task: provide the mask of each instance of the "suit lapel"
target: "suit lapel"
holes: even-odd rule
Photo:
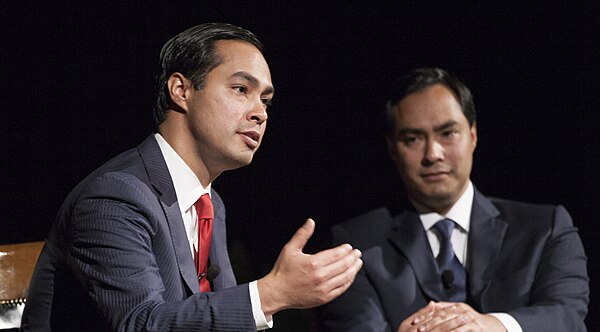
[[[470,297],[478,304],[493,275],[496,267],[494,263],[499,253],[507,226],[506,222],[498,218],[499,212],[488,199],[483,196],[479,191],[475,190],[468,241],[468,261],[467,266]],[[398,216],[394,222],[398,224],[390,236],[391,243],[404,254],[414,271],[417,281],[425,293],[434,300],[442,299],[443,290],[437,275],[439,271],[431,250],[426,234],[418,215],[414,212],[408,211]]]
[[[506,222],[498,218],[499,212],[492,204],[492,203],[479,192],[475,189],[468,240],[468,260],[467,267],[469,278],[469,288],[471,297],[476,304],[481,302],[480,300],[492,277],[496,268],[495,262],[500,250],[501,246],[507,227]]]
[[[213,290],[219,290],[237,285],[230,262],[227,248],[226,237],[225,210],[223,203],[217,193],[213,189],[212,194],[214,210],[213,233],[210,249],[210,263],[211,265],[215,264],[219,266],[220,272],[214,280],[213,283]]]
[[[173,244],[180,273],[188,288],[194,293],[199,293],[199,287],[196,270],[194,266],[190,251],[185,229],[172,180],[165,162],[159,147],[152,134],[138,146],[138,150],[142,158],[152,185],[158,193],[160,202],[163,208]]]
[[[404,214],[397,216],[395,221],[398,226],[390,236],[390,240],[395,247],[402,252],[410,264],[414,272],[416,279],[424,293],[432,299],[441,301],[443,292],[441,283],[438,277],[438,268],[428,241],[425,231],[417,214],[413,212],[405,212]]]

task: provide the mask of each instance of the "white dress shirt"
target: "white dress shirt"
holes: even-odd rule
[[[178,203],[184,224],[190,248],[190,253],[193,257],[196,248],[198,248],[198,228],[197,215],[194,206],[195,202],[204,194],[211,194],[211,184],[204,188],[197,177],[189,167],[177,153],[158,132],[154,136],[159,146],[165,161],[175,189]],[[261,308],[261,304],[257,286],[257,281],[252,281],[249,285],[249,290],[252,306],[253,315],[256,324],[257,330],[267,329],[273,326],[272,316],[266,317]]]
[[[469,181],[467,189],[450,209],[446,215],[444,216],[434,212],[420,215],[423,226],[426,231],[427,237],[434,256],[435,258],[439,254],[440,246],[440,241],[432,228],[439,220],[448,218],[454,221],[457,225],[453,230],[451,236],[452,245],[456,256],[463,266],[466,266],[468,258],[467,253],[469,227],[474,195],[474,189],[472,183]],[[510,315],[506,313],[490,313],[502,323],[508,332],[522,332],[522,329],[517,321]]]

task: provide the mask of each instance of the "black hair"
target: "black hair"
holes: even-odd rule
[[[402,76],[398,82],[393,86],[393,90],[389,98],[386,103],[385,121],[386,131],[388,135],[392,133],[394,129],[395,120],[392,108],[408,95],[417,92],[422,91],[431,86],[437,84],[443,85],[451,91],[460,105],[463,113],[471,127],[476,122],[476,114],[472,95],[469,89],[461,81],[444,70],[439,68],[420,68],[412,71],[406,75]]]
[[[192,27],[178,34],[165,43],[160,54],[161,73],[158,77],[158,93],[154,116],[157,124],[162,123],[165,119],[172,102],[168,89],[167,82],[173,73],[178,72],[192,81],[194,89],[201,90],[209,72],[217,66],[222,60],[215,50],[215,43],[221,40],[239,40],[247,42],[253,45],[262,53],[263,45],[253,33],[245,29],[227,23],[208,23]]]

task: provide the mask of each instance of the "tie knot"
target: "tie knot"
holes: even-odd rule
[[[442,236],[445,240],[450,239],[452,231],[455,225],[454,221],[446,218],[439,221],[434,225],[434,227],[438,233],[438,234]]]
[[[198,215],[198,219],[212,219],[214,218],[214,214],[213,207],[209,194],[203,194],[197,201],[194,205],[195,205],[197,214]]]

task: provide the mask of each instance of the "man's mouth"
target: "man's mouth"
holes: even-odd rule
[[[425,181],[432,182],[439,181],[444,179],[449,176],[450,172],[448,171],[436,171],[434,172],[429,172],[421,174],[421,176]]]
[[[258,147],[259,143],[260,135],[258,132],[254,131],[248,131],[239,133],[242,137],[242,138],[248,147],[252,149],[256,149]]]

